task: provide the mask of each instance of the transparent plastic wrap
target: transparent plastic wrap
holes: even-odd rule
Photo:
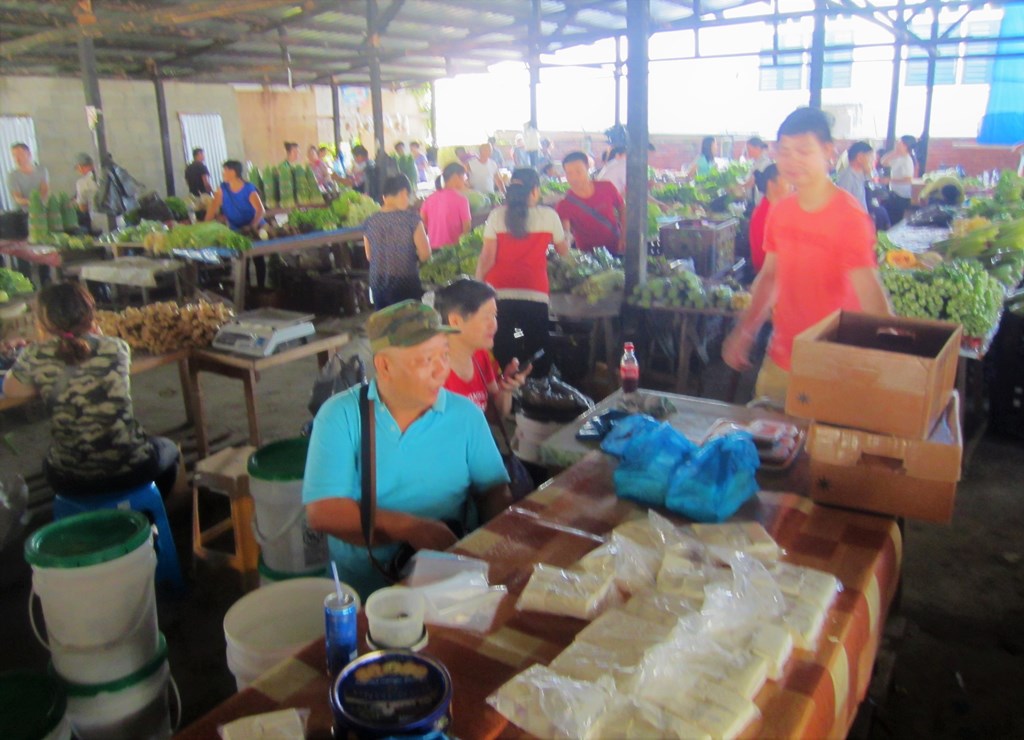
[[[706,730],[669,711],[644,700],[630,697],[621,697],[614,700],[608,709],[591,728],[588,740],[604,740],[610,738],[625,740],[648,740],[652,738],[684,738],[688,740],[710,740],[711,736]]]
[[[784,552],[759,522],[731,522],[720,524],[695,524],[690,528],[694,536],[706,545],[745,552],[766,562],[776,562]]]
[[[841,582],[833,574],[810,568],[782,562],[777,562],[769,570],[784,594],[797,597],[806,602],[828,609],[835,599],[837,594],[843,590]]]
[[[660,552],[654,548],[645,547],[628,538],[613,532],[609,540],[603,545],[590,552],[579,561],[576,567],[584,572],[603,574],[611,573],[619,590],[628,595],[633,594],[653,586],[660,566],[662,557]]]
[[[705,588],[702,613],[711,629],[734,629],[750,624],[776,619],[784,613],[787,605],[782,592],[763,563],[745,552],[733,551],[726,556],[731,572],[731,578],[716,580],[707,584]]]
[[[562,675],[579,680],[596,681],[605,676],[612,677],[619,692],[630,692],[634,689],[639,668],[644,658],[644,654],[648,646],[642,643],[626,641],[610,645],[596,645],[588,642],[576,641],[571,644],[550,663],[549,668]]]
[[[613,530],[613,534],[628,538],[642,547],[662,551],[675,544],[685,545],[693,540],[692,532],[688,534],[685,528],[678,527],[669,520],[650,509],[646,516],[631,520],[619,525]]]
[[[828,612],[828,607],[812,604],[791,596],[785,596],[785,602],[786,606],[782,615],[778,618],[777,622],[786,627],[792,635],[796,647],[805,650],[811,651],[815,650],[819,638]]]
[[[614,682],[606,676],[595,682],[581,681],[564,676],[542,665],[534,665],[507,682],[486,699],[489,705],[523,730],[539,738],[564,738],[573,740],[587,736],[591,728],[617,693]]]
[[[784,674],[785,666],[791,656],[794,645],[794,640],[789,630],[782,625],[765,622],[754,625],[747,625],[734,629],[716,630],[713,635],[714,642],[729,652],[750,651],[766,659],[768,666],[768,678],[772,680],[780,680]]]
[[[489,565],[487,561],[456,554],[431,550],[419,550],[413,557],[413,564],[412,571],[406,583],[410,588],[435,583],[463,573],[470,573],[481,574],[486,581],[489,571]]]
[[[700,602],[704,599],[706,589],[709,584],[732,579],[732,575],[729,569],[716,564],[692,561],[687,558],[674,557],[667,554],[658,573],[656,589],[660,593],[679,596]]]
[[[466,571],[441,581],[416,588],[424,597],[426,605],[424,621],[428,624],[469,630],[477,632],[485,632],[489,630],[496,612],[507,593],[507,588],[503,586],[489,586],[487,579],[483,574]]]
[[[682,618],[699,617],[703,599],[692,599],[681,595],[665,594],[654,591],[649,591],[635,595],[624,605],[623,610],[627,613],[635,615],[647,620],[671,627],[675,627]]]
[[[302,740],[305,736],[306,725],[312,710],[290,708],[277,711],[244,717],[218,727],[218,733],[223,740],[254,740],[260,738],[272,738],[276,740]]]
[[[697,677],[724,688],[746,699],[752,700],[767,680],[769,667],[766,658],[746,650],[734,652],[717,643],[706,629],[696,631],[684,629],[676,629],[672,640],[647,650],[637,678],[637,696],[668,706],[673,698],[681,693],[679,688]]]
[[[675,625],[666,625],[644,619],[621,608],[608,610],[577,634],[575,641],[586,642],[601,646],[609,646],[624,643],[630,643],[651,647],[669,638]]]
[[[587,620],[592,619],[610,606],[617,605],[621,600],[612,574],[585,573],[581,571],[567,570],[544,564],[536,564],[530,579],[516,604],[516,609],[569,616]]]

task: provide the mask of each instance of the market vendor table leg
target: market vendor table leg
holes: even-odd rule
[[[676,392],[685,395],[688,389],[689,382],[690,364],[694,346],[691,337],[694,331],[694,322],[696,317],[689,315],[681,315],[679,334],[678,359],[676,386]]]

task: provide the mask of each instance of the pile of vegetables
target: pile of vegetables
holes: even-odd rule
[[[211,247],[223,247],[240,251],[246,251],[251,248],[252,244],[250,239],[217,222],[206,222],[194,224],[184,224],[174,227],[167,235],[163,243],[153,249],[154,253],[167,253],[177,249],[199,249]]]
[[[456,245],[435,250],[428,261],[420,266],[420,278],[423,283],[429,285],[444,286],[460,275],[475,275],[477,264],[483,245],[483,228],[479,227],[468,234],[462,236]]]
[[[59,246],[56,241],[58,235],[62,235],[66,232],[72,232],[78,229],[78,216],[75,204],[67,193],[54,193],[44,202],[39,191],[34,191],[29,197],[28,238],[30,244],[45,244]]]
[[[560,180],[547,180],[541,184],[540,189],[542,194],[550,194],[563,195],[570,190],[568,183]]]
[[[233,312],[225,304],[201,301],[180,307],[175,302],[159,302],[139,308],[130,307],[121,312],[97,311],[96,321],[105,335],[118,337],[126,341],[133,349],[160,354],[180,349],[209,346],[221,326],[232,318]]]
[[[730,311],[742,311],[750,306],[751,295],[730,277],[720,282],[705,281],[693,272],[683,268],[680,262],[670,262],[663,257],[648,257],[648,282],[634,288],[630,302],[642,308],[675,308],[716,309]]]
[[[75,236],[65,233],[51,233],[48,243],[60,249],[74,251],[88,249],[94,247],[96,243],[95,239],[90,235]]]
[[[174,196],[169,196],[164,201],[176,221],[187,221],[189,218],[189,207],[184,199]]]
[[[20,294],[33,292],[35,289],[30,280],[20,272],[7,268],[0,267],[0,302],[8,301],[12,296]]]
[[[492,200],[486,195],[477,191],[471,190],[463,190],[463,195],[469,200],[471,213],[476,214],[487,212],[492,208]]]
[[[369,217],[380,210],[380,206],[370,197],[350,189],[343,189],[335,200],[331,202],[330,208],[340,220],[343,227],[353,228],[362,226]]]
[[[336,212],[330,208],[315,208],[306,210],[295,210],[289,213],[289,223],[296,227],[300,233],[306,233],[335,230],[339,228],[340,219]]]
[[[981,197],[972,197],[968,207],[968,215],[984,217],[994,221],[999,220],[1016,219],[1024,217],[1024,178],[1019,177],[1013,170],[1003,170],[995,187],[991,198]]]
[[[109,244],[116,243],[143,243],[146,236],[154,232],[163,233],[169,232],[167,226],[160,222],[147,220],[143,220],[134,226],[127,226],[109,233],[105,234],[100,237],[100,242]]]
[[[625,277],[620,261],[603,246],[588,252],[570,250],[569,259],[561,259],[553,249],[548,250],[547,269],[551,293],[565,293],[585,297],[589,303],[593,304],[623,291],[625,282]]]
[[[261,170],[254,166],[250,167],[248,179],[258,190],[265,207],[290,209],[299,206],[323,206],[324,199],[311,168],[306,165],[292,166],[286,163],[275,166],[268,166]]]

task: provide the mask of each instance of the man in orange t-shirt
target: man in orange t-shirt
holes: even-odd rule
[[[856,201],[832,182],[827,171],[834,152],[828,118],[820,109],[799,108],[786,118],[779,129],[777,162],[781,176],[794,186],[796,193],[774,204],[769,214],[765,233],[765,261],[752,290],[751,304],[725,342],[722,355],[728,365],[740,371],[750,367],[749,350],[760,328],[771,314],[774,330],[768,352],[758,376],[755,395],[784,407],[794,337],[838,309],[891,315],[888,297],[880,281],[873,249],[876,234],[868,217]]]

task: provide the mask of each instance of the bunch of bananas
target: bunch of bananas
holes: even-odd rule
[[[1006,250],[1024,250],[1024,218],[1000,223],[988,223],[958,236],[953,236],[932,245],[932,249],[944,255],[946,259],[965,258],[982,258]]]

